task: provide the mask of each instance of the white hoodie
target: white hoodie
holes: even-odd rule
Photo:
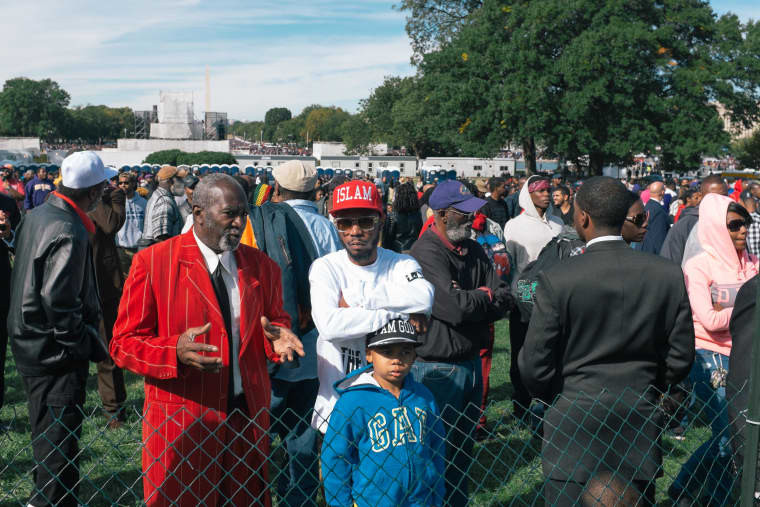
[[[561,232],[563,224],[560,219],[547,212],[541,218],[531,198],[527,187],[538,176],[531,176],[525,183],[520,192],[518,202],[524,212],[506,223],[504,230],[504,238],[507,252],[512,263],[511,270],[512,282],[511,287],[514,294],[515,292],[517,281],[522,271],[528,264],[536,259],[543,248],[550,240]]]

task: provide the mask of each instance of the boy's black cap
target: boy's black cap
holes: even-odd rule
[[[415,346],[423,344],[417,340],[417,335],[414,326],[408,320],[400,319],[393,319],[380,329],[367,335],[366,347],[371,348],[389,344],[404,343],[409,343]]]

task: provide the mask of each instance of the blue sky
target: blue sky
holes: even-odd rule
[[[359,100],[367,96],[388,75],[407,75],[414,72],[409,62],[411,51],[404,29],[404,15],[392,9],[395,0],[214,0],[132,0],[128,2],[61,0],[19,2],[0,0],[0,14],[3,19],[3,43],[0,48],[0,82],[13,77],[52,78],[71,94],[71,105],[102,104],[148,109],[158,101],[159,90],[193,92],[197,117],[205,108],[205,71],[208,66],[211,78],[211,110],[227,112],[230,118],[247,120],[262,119],[269,107],[286,106],[295,114],[308,104],[336,105],[355,112]],[[730,10],[744,19],[760,19],[760,0],[711,0],[712,6],[720,14]]]

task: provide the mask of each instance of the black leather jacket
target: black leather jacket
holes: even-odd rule
[[[100,361],[108,357],[107,347],[99,335],[98,328],[101,317],[101,308],[88,233],[74,209],[67,203],[52,193],[44,204],[28,212],[17,229],[15,239],[16,259],[11,280],[11,296],[8,327],[13,352],[20,374],[31,376],[56,374],[76,368],[87,361]]]

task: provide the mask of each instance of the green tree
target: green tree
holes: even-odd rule
[[[405,146],[418,158],[439,155],[456,154],[451,148],[451,143],[438,123],[440,115],[437,109],[439,105],[431,97],[431,90],[425,87],[425,82],[417,79],[409,79],[402,89],[402,95],[393,105],[391,112],[393,136],[389,138],[394,146]]]
[[[25,136],[36,136],[46,139],[53,139],[59,134],[65,122],[66,110],[70,99],[69,94],[54,81],[47,79],[37,81],[22,77],[6,80],[0,95],[0,131],[6,135]]]
[[[352,115],[341,125],[341,135],[343,142],[346,146],[346,150],[348,154],[369,155],[372,142],[372,130],[365,116],[361,114]]]
[[[760,169],[760,129],[758,129],[750,137],[736,141],[732,146],[732,151],[740,165],[744,168]]]
[[[466,21],[469,15],[483,5],[483,0],[403,0],[394,7],[400,11],[408,13],[405,27],[410,39],[413,52],[412,61],[419,63],[423,55],[440,46],[448,43]]]
[[[256,121],[246,122],[236,121],[231,127],[230,132],[234,135],[241,137],[248,140],[258,141],[262,139],[265,123],[261,121]]]
[[[425,55],[419,67],[436,107],[437,123],[442,130],[442,140],[451,140],[464,155],[492,154],[508,141],[521,142],[530,166],[536,143],[568,160],[587,161],[593,174],[600,174],[605,164],[629,162],[634,152],[662,150],[663,161],[670,169],[689,169],[702,154],[713,154],[727,142],[712,101],[721,101],[736,121],[752,121],[758,114],[759,89],[757,29],[753,24],[742,26],[732,15],[717,19],[706,2],[673,0],[643,2],[539,0],[511,2],[492,0],[473,12],[446,45]],[[736,70],[741,64],[753,71]]]
[[[342,124],[351,116],[347,112],[336,106],[312,108],[305,117],[304,127],[308,134],[309,140],[326,141],[342,141]]]
[[[394,106],[403,96],[406,88],[411,86],[412,78],[405,78],[394,76],[386,76],[382,84],[373,90],[367,99],[362,99],[359,104],[360,111],[366,118],[371,129],[372,136],[376,140],[382,140],[387,142],[393,135],[393,119],[391,113]]]
[[[95,143],[106,140],[115,140],[128,134],[134,129],[134,120],[133,111],[129,108],[113,108],[103,105],[95,106],[89,105],[84,107],[78,106],[68,110],[64,121],[65,125],[61,130],[65,138],[76,139],[91,143]]]
[[[185,153],[178,149],[171,149],[169,150],[163,150],[151,153],[145,158],[144,163],[151,164],[167,165],[178,166],[178,157]]]
[[[264,138],[273,142],[275,132],[278,126],[281,122],[289,120],[292,118],[292,114],[289,109],[282,107],[270,108],[266,113],[264,121],[265,126],[264,131]]]
[[[304,146],[306,142],[306,134],[304,126],[305,120],[300,115],[296,117],[282,122],[278,126],[273,139],[280,139],[287,143],[294,142]]]

